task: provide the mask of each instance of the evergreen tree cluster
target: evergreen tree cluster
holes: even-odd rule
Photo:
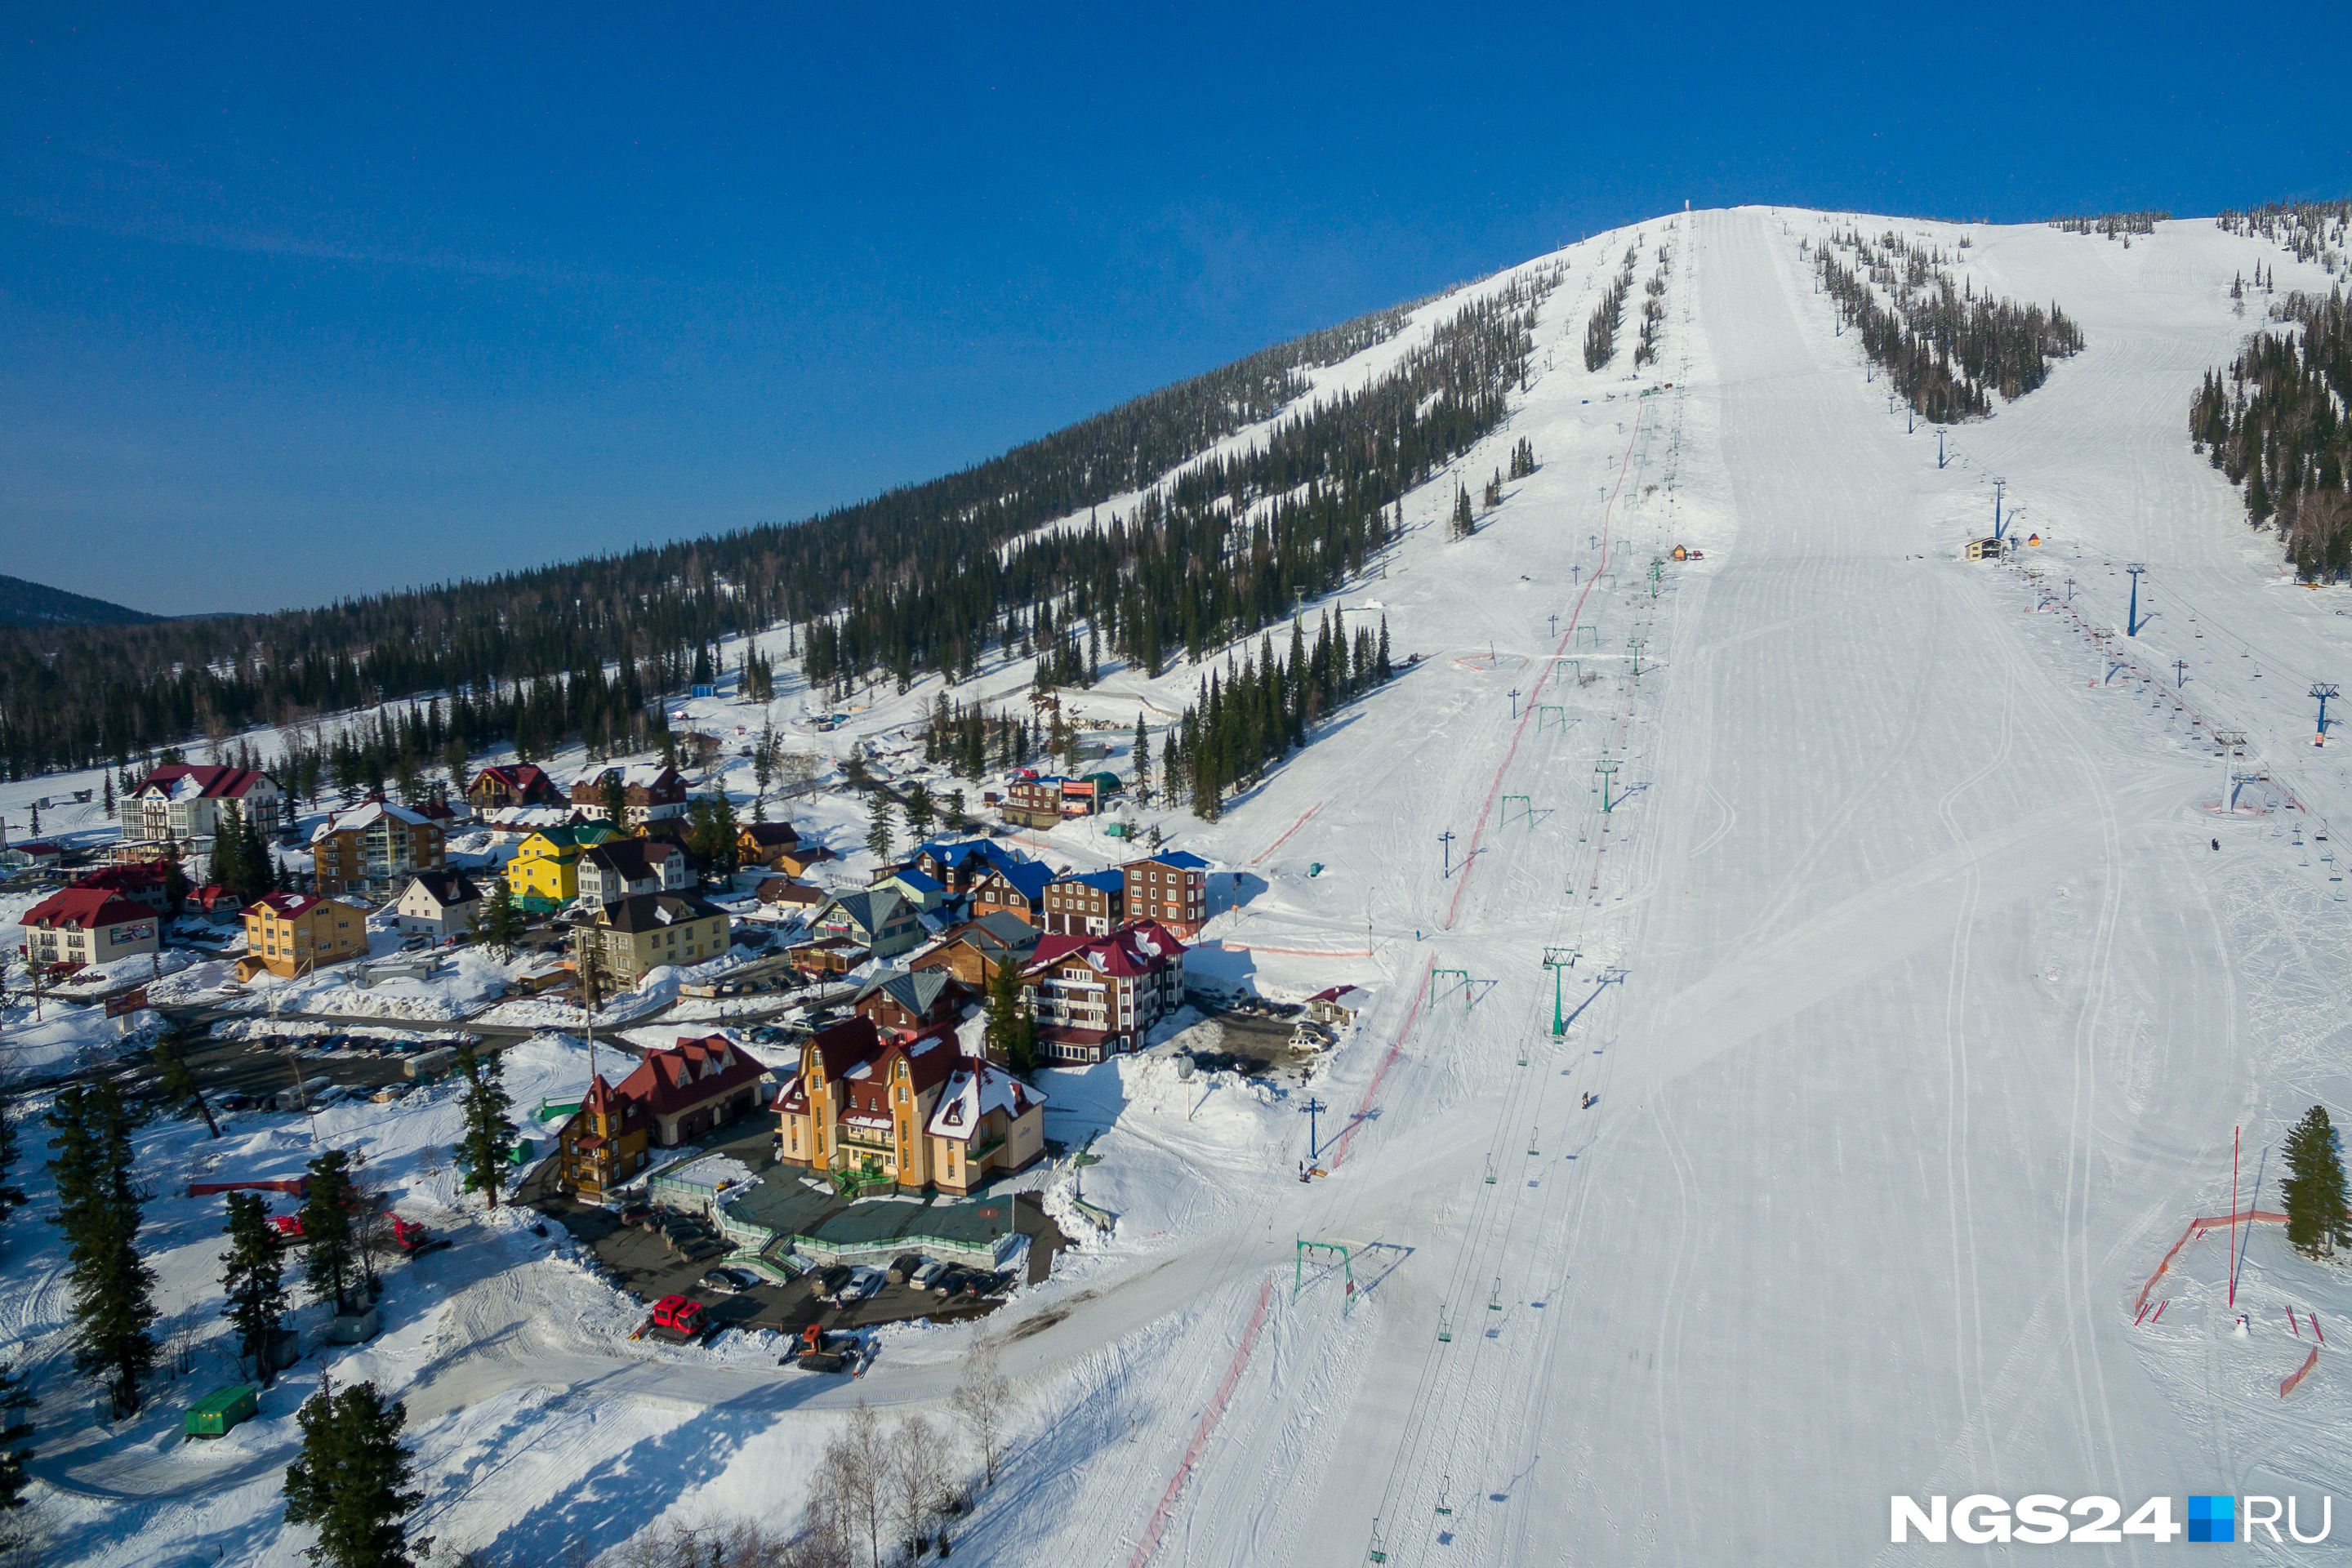
[[[1815,262],[1822,290],[1835,300],[1843,324],[1859,329],[1865,352],[1920,416],[1940,424],[1989,415],[1993,394],[2012,401],[2044,384],[2052,361],[2080,352],[2084,341],[2079,329],[2054,303],[2048,309],[1974,293],[1972,283],[1957,286],[1933,249],[1913,247],[1890,231],[1874,242],[1853,231],[1819,248]],[[1853,254],[1853,268],[1839,261],[1838,247]],[[1880,289],[1887,289],[1893,304],[1881,303]]]
[[[2244,237],[2262,237],[2279,245],[2301,261],[2317,264],[2331,274],[2346,267],[2347,231],[2352,231],[2352,200],[2273,203],[2244,211],[2226,210],[2215,219],[2219,229]]]
[[[1244,655],[1237,667],[1229,654],[1224,668],[1204,678],[1196,704],[1187,708],[1173,729],[1164,785],[1171,799],[1182,796],[1203,820],[1216,820],[1228,792],[1307,742],[1311,727],[1346,701],[1389,679],[1393,673],[1386,619],[1383,616],[1377,629],[1359,626],[1352,638],[1326,614],[1309,650],[1301,622],[1293,618],[1287,656],[1278,656],[1269,634],[1262,634],[1256,656]]]
[[[232,802],[223,806],[209,865],[212,881],[229,891],[241,903],[249,903],[278,888],[275,857],[264,837],[257,818],[247,818],[238,805]]]
[[[1515,480],[1533,475],[1538,467],[1530,438],[1523,437],[1513,447],[1509,464],[1508,478]]]
[[[1007,770],[1025,766],[1038,752],[1040,742],[1034,721],[1016,717],[990,714],[975,705],[958,704],[943,692],[925,722],[923,742],[925,759],[929,764],[946,767],[958,775],[977,780],[992,770]]]
[[[2352,1219],[2347,1219],[2347,1192],[2339,1139],[2325,1109],[2315,1105],[2289,1133],[2281,1149],[2287,1173],[2282,1187],[2290,1244],[2308,1255],[2331,1254],[2337,1243],[2352,1239]]]
[[[131,1141],[136,1115],[111,1079],[60,1091],[45,1119],[52,1131],[50,1169],[60,1205],[55,1218],[68,1242],[75,1367],[102,1379],[117,1413],[128,1415],[141,1405],[142,1381],[154,1368],[157,1352],[151,1331],[158,1314],[151,1300],[156,1278],[139,1255],[137,1240],[144,1195],[134,1180]]]
[[[1584,347],[1584,363],[1588,371],[1598,371],[1608,365],[1614,353],[1614,335],[1622,319],[1624,303],[1631,291],[1640,244],[1639,235],[1625,254],[1621,269],[1606,287],[1589,321]]]
[[[2294,292],[2276,309],[2302,331],[2257,333],[2225,371],[2208,372],[2192,401],[2189,418],[2191,441],[2234,484],[2243,484],[2249,521],[2259,527],[2275,522],[2286,554],[2305,578],[2342,576],[2352,569],[2352,423],[2343,412],[2352,402],[2352,310],[2341,287],[2324,299]]]
[[[2049,226],[2066,232],[2087,235],[2099,234],[2111,239],[2123,238],[2127,247],[2129,235],[2151,235],[2157,223],[2168,220],[2172,216],[2167,211],[2150,209],[2129,212],[2116,212],[2095,215],[2070,215],[2048,220]]]
[[[1664,299],[1670,265],[1668,248],[1662,245],[1656,254],[1656,270],[1645,284],[1645,293],[1633,362],[1635,369],[1655,361],[1664,321],[1665,310]]]
[[[478,751],[509,736],[531,756],[571,738],[625,750],[640,722],[658,719],[648,700],[686,685],[719,640],[753,629],[825,617],[844,604],[889,608],[835,652],[844,668],[917,662],[947,668],[953,636],[969,639],[1000,607],[995,600],[954,617],[952,635],[911,651],[906,617],[943,598],[961,605],[1003,588],[1005,610],[1036,603],[1043,586],[977,569],[1003,545],[1048,521],[1134,490],[1244,427],[1271,418],[1309,387],[1305,374],[1397,335],[1416,308],[1409,303],[1308,335],[1148,395],[969,468],[793,524],[773,524],[494,577],[379,595],[307,610],[101,626],[0,629],[0,773],[11,778],[127,759],[186,740],[437,693],[453,694],[450,731]],[[1462,431],[1486,414],[1479,388],[1499,377],[1489,357],[1512,362],[1509,303],[1473,308],[1402,379],[1441,402],[1423,418],[1412,400],[1398,418],[1399,384],[1261,451],[1229,476],[1242,489],[1284,468],[1314,466],[1318,441],[1391,437],[1390,449],[1360,453],[1364,468],[1426,471],[1475,437]]]
[[[1144,495],[1131,512],[1002,545],[971,530],[951,536],[806,628],[804,667],[811,683],[839,688],[870,672],[888,673],[903,689],[919,669],[968,677],[992,644],[1041,661],[1040,677],[1052,686],[1091,680],[1098,648],[1158,676],[1179,647],[1190,660],[1286,616],[1301,600],[1339,586],[1396,533],[1402,498],[1500,424],[1530,352],[1537,310],[1559,278],[1556,270],[1520,279],[1464,305],[1380,380],[1279,424],[1261,443],[1194,464]]]

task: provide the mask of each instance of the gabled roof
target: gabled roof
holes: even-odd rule
[[[918,1096],[948,1080],[962,1060],[953,1025],[933,1026],[886,1048],[875,1064],[876,1071],[886,1078],[891,1074],[890,1058],[904,1058],[909,1068],[909,1088]]]
[[[1370,994],[1359,988],[1351,986],[1333,986],[1307,998],[1308,1005],[1335,1003],[1350,1010],[1360,1010],[1372,1001]]]
[[[318,895],[282,891],[266,894],[247,907],[252,910],[265,910],[283,918],[301,918],[314,913],[320,906],[336,901]],[[348,905],[340,905],[350,912],[361,914],[366,912]]]
[[[985,1131],[989,1112],[1002,1110],[1013,1120],[1047,1102],[1045,1097],[1003,1068],[982,1058],[960,1058],[927,1127],[929,1133],[967,1142]]]
[[[240,799],[264,782],[275,787],[275,780],[262,771],[208,764],[171,763],[155,767],[139,785],[137,794],[158,788],[172,799]]]
[[[1028,858],[990,839],[982,837],[964,840],[929,841],[918,847],[909,858],[916,859],[929,856],[950,869],[960,869],[969,861],[976,860],[991,868],[1026,863]]]
[[[1066,874],[1053,879],[1055,884],[1078,884],[1107,894],[1124,892],[1124,876],[1118,870],[1105,870],[1097,872]]]
[[[454,905],[479,901],[482,896],[477,886],[461,871],[443,869],[420,872],[412,876],[409,888],[421,887],[437,906],[446,909]]]
[[[611,929],[633,934],[658,929],[682,921],[724,915],[724,911],[698,898],[675,893],[646,892],[604,904],[599,922]]]
[[[724,1037],[716,1035],[699,1039],[680,1038],[673,1047],[649,1052],[615,1090],[618,1096],[642,1104],[656,1115],[668,1116],[726,1095],[760,1079],[766,1067]]]
[[[878,1055],[883,1047],[879,1035],[870,1017],[853,1016],[817,1031],[806,1044],[805,1049],[815,1053],[821,1076],[829,1081],[845,1077],[853,1068]]]
[[[789,824],[778,823],[753,823],[742,825],[740,836],[764,848],[775,848],[797,845],[800,837],[795,828]]]
[[[485,766],[474,777],[471,787],[478,787],[485,778],[494,778],[503,783],[514,793],[526,795],[552,790],[552,782],[541,768],[530,763]]]
[[[106,868],[88,872],[74,878],[70,885],[78,889],[92,889],[128,892],[163,886],[169,875],[161,862],[144,862]]]
[[[1075,958],[1081,959],[1102,974],[1130,978],[1155,973],[1182,954],[1185,945],[1158,923],[1147,921],[1128,924],[1102,938],[1070,934],[1042,937],[1028,966],[1032,971]]]
[[[852,923],[870,936],[877,935],[895,919],[899,909],[908,901],[893,889],[872,889],[835,895],[814,917],[813,923],[822,925],[828,912],[837,907]]]
[[[683,782],[674,768],[659,761],[621,764],[613,764],[591,770],[575,782],[574,792],[583,789],[601,790],[604,782],[608,776],[617,773],[623,789],[635,788],[647,789]]]
[[[1045,888],[1055,879],[1050,868],[1036,862],[1024,862],[1019,864],[995,866],[989,875],[1003,879],[1004,882],[1033,904],[1042,900]]]
[[[855,996],[852,1006],[861,1005],[878,993],[886,995],[918,1016],[928,1013],[942,994],[951,988],[961,991],[962,987],[947,970],[936,969],[917,971],[886,969],[873,976]]]
[[[945,885],[918,869],[904,868],[883,879],[885,883],[896,883],[917,894],[926,894],[945,891]]]
[[[623,839],[588,848],[583,858],[584,863],[593,865],[602,872],[610,873],[627,882],[660,878],[659,867],[647,853],[647,841],[640,839]],[[667,859],[667,853],[666,849],[658,858]]]
[[[28,910],[18,921],[23,926],[88,931],[104,929],[135,921],[154,921],[157,912],[146,904],[133,902],[107,889],[74,887],[62,889]]]
[[[377,821],[387,819],[413,826],[425,826],[429,819],[414,810],[377,799],[343,812],[331,814],[314,831],[311,841],[315,843],[340,833],[364,829]]]

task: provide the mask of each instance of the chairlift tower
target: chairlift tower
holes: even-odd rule
[[[2316,732],[2318,739],[2316,743],[2324,744],[2329,722],[2326,707],[2329,700],[2338,695],[2337,684],[2326,682],[2314,682],[2308,694],[2318,700],[2318,714]]]
[[[1577,949],[1548,947],[1544,950],[1542,963],[1555,975],[1555,1015],[1551,1033],[1556,1038],[1565,1034],[1565,1021],[1563,990],[1563,975],[1565,971],[1572,966],[1580,955]]]
[[[1996,488],[1996,500],[1994,515],[1994,539],[1998,542],[2003,538],[2005,531],[2002,516],[2001,505],[2006,481],[2004,478],[1995,477],[1992,481]]]
[[[1595,771],[1601,776],[1602,807],[1604,815],[1612,811],[1614,803],[1611,795],[1611,787],[1614,773],[1622,764],[1617,759],[1603,758],[1595,763]]]
[[[2243,730],[2216,730],[2214,737],[2223,762],[2222,774],[2223,793],[2222,803],[2226,808],[2229,797],[2232,763],[2244,745],[2247,738]]]
[[[2126,565],[2126,569],[2132,578],[2130,596],[2127,613],[2126,635],[2136,637],[2139,629],[2146,624],[2137,615],[2137,597],[2139,580],[2146,568],[2144,563],[2133,563]]]

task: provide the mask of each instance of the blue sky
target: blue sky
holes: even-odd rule
[[[162,612],[281,607],[779,520],[948,470],[1255,348],[1679,205],[1771,202],[2024,221],[2064,211],[2156,205],[2184,215],[2278,197],[2352,194],[2352,121],[2316,96],[2307,67],[2352,58],[2352,7],[1724,7],[866,8],[443,7],[24,8],[0,37],[0,571]]]

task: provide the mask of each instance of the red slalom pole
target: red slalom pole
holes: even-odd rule
[[[2234,1309],[2234,1290],[2236,1276],[2236,1243],[2240,1146],[2241,1130],[2233,1127],[2233,1163],[2231,1246],[2231,1268],[2228,1290],[2228,1304]]]

